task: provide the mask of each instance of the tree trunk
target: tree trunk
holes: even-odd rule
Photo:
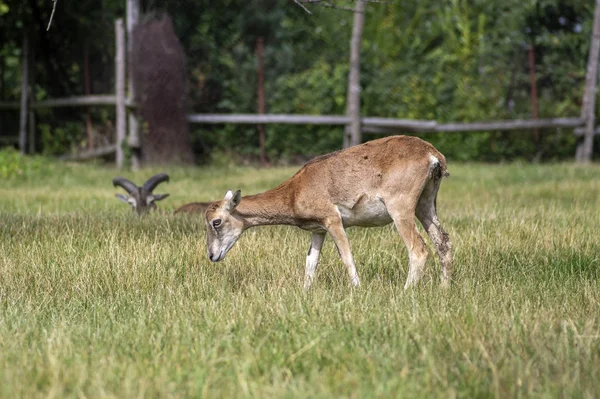
[[[355,5],[352,37],[350,47],[350,66],[347,97],[347,115],[351,118],[351,122],[344,131],[344,148],[362,143],[361,142],[360,102],[360,94],[361,90],[360,81],[360,51],[364,24],[365,4],[364,0],[358,0]]]
[[[145,127],[142,142],[144,163],[153,164],[167,164],[171,163],[182,164],[193,163],[194,159],[187,117],[187,81],[185,52],[176,35],[170,18],[166,14],[155,19],[138,24],[133,33],[134,45],[131,62],[139,115],[143,118]]]

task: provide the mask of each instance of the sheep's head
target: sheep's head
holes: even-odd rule
[[[115,177],[113,180],[113,185],[121,187],[127,191],[128,195],[122,194],[116,194],[116,197],[123,202],[129,203],[136,212],[141,215],[151,210],[156,208],[155,202],[163,199],[169,196],[169,194],[154,194],[152,193],[158,184],[169,180],[169,175],[162,173],[153,176],[146,181],[141,187],[139,187],[128,179],[121,177]]]

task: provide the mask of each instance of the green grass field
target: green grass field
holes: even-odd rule
[[[314,288],[307,292],[302,289],[305,258],[311,235],[294,227],[264,227],[247,231],[222,263],[207,261],[203,222],[199,216],[173,216],[170,211],[187,202],[221,198],[229,187],[247,194],[264,191],[292,175],[297,168],[167,169],[172,180],[155,191],[172,195],[159,204],[163,212],[140,219],[115,198],[111,180],[117,172],[103,167],[52,164],[24,172],[22,176],[3,180],[0,192],[0,397],[30,397],[382,397],[421,398],[531,397],[600,398],[600,166],[584,168],[567,165],[457,165],[450,162],[451,177],[443,182],[438,200],[439,217],[454,242],[454,286],[446,293],[439,289],[440,265],[432,250],[422,282],[415,290],[403,291],[408,261],[405,248],[392,226],[348,231],[362,286],[353,290],[330,238],[326,241]],[[138,183],[159,170],[153,169],[125,175]]]

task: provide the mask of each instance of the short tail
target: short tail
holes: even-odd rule
[[[434,155],[430,155],[429,177],[434,180],[438,180],[444,177],[449,177],[450,173],[448,172],[447,167],[446,161],[443,155],[439,154],[439,156]]]

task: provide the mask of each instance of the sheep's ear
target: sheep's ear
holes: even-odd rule
[[[129,203],[129,201],[130,197],[126,195],[122,194],[115,194],[116,198],[123,202],[128,203]]]
[[[136,208],[137,204],[137,202],[135,198],[133,197],[127,196],[123,194],[116,194],[116,197],[120,200],[129,204],[134,208]]]
[[[155,201],[159,201],[164,199],[168,197],[170,195],[168,194],[157,194],[155,195],[149,195],[146,200],[148,206],[149,205]]]
[[[226,207],[227,211],[231,212],[232,211],[238,206],[242,198],[240,189],[239,191],[238,189],[234,194],[230,189],[225,196],[226,203]]]

